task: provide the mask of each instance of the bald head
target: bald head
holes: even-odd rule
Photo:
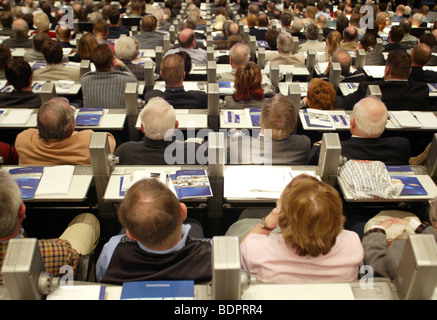
[[[19,36],[27,36],[28,30],[29,30],[27,22],[23,19],[20,18],[15,20],[14,21],[12,25],[12,29],[18,37]]]
[[[230,63],[233,69],[237,69],[242,65],[248,62],[250,57],[250,50],[248,46],[246,44],[242,43],[235,43],[230,50]]]
[[[191,48],[195,47],[195,37],[194,30],[190,29],[191,28],[188,28],[184,29],[179,32],[178,39],[180,47],[185,48]]]
[[[358,35],[357,32],[356,28],[353,26],[349,26],[345,28],[343,32],[343,36],[344,42],[347,42],[356,41],[357,35]]]
[[[336,62],[340,63],[341,68],[342,72],[341,71],[342,75],[346,75],[349,74],[352,61],[352,59],[350,55],[346,50],[342,50],[340,49],[335,52],[332,57],[332,62]]]
[[[431,56],[432,52],[431,48],[427,45],[423,43],[422,43],[414,47],[414,48],[411,54],[412,58],[412,65],[414,66],[418,66],[423,67],[427,63]]]
[[[354,106],[351,118],[351,126],[350,130],[352,135],[367,138],[375,138],[380,136],[384,132],[388,117],[388,112],[386,106],[380,99],[370,96],[362,99]]]

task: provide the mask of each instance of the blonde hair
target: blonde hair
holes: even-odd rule
[[[271,130],[272,138],[274,140],[282,140],[288,137],[292,132],[297,121],[297,116],[295,108],[293,103],[290,99],[286,97],[281,94],[277,94],[277,95],[269,99],[263,106],[261,110],[260,123],[263,130]]]
[[[278,219],[279,226],[286,244],[296,250],[296,253],[301,256],[310,256],[314,257],[327,254],[335,244],[337,236],[342,230],[344,225],[345,219],[342,212],[343,210],[342,201],[337,191],[331,186],[320,181],[316,178],[305,174],[301,174],[290,182],[283,191],[279,200],[280,208]]]
[[[333,31],[329,33],[328,36],[326,40],[329,45],[329,50],[328,48],[327,52],[330,58],[334,53],[335,53],[340,46],[341,40],[342,40],[342,36],[340,32],[336,31]]]
[[[45,13],[41,12],[41,13],[36,14],[33,19],[33,22],[36,27],[40,32],[44,32],[48,30],[50,26],[50,22],[47,15]]]

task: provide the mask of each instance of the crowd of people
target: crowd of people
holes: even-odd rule
[[[401,1],[354,3],[350,0],[338,3],[311,0],[250,2],[246,0],[233,1],[219,0],[211,5],[209,23],[199,0],[185,2],[182,20],[177,19],[183,4],[178,0],[159,2],[139,0],[64,2],[72,7],[77,21],[93,25],[90,31],[71,30],[64,24],[65,12],[53,1],[13,3],[3,0],[1,14],[0,77],[14,88],[9,92],[0,92],[0,108],[38,108],[37,127],[23,130],[10,143],[0,142],[0,155],[6,165],[90,165],[89,144],[93,130],[76,130],[74,116],[75,108],[125,109],[126,104],[124,92],[127,83],[144,82],[144,59],[139,50],[164,47],[164,36],[178,20],[175,41],[163,55],[154,76],[165,83],[165,89],[146,90],[137,97],[143,101],[139,115],[143,137],[138,141],[122,141],[119,145],[108,131],[109,151],[119,157],[120,165],[166,165],[164,151],[174,141],[168,140],[168,133],[179,127],[175,109],[208,109],[208,94],[201,90],[186,90],[184,82],[198,78],[192,72],[192,65],[207,65],[208,57],[205,43],[207,27],[212,27],[214,49],[226,51],[216,61],[230,66],[231,71],[218,74],[217,80],[231,82],[235,88],[233,94],[222,97],[221,107],[225,109],[260,108],[259,135],[228,137],[239,142],[238,153],[227,152],[227,164],[258,164],[260,159],[244,155],[263,155],[263,145],[267,138],[272,142],[271,159],[273,165],[318,165],[320,145],[299,128],[298,109],[351,110],[349,138],[341,141],[341,155],[348,159],[380,161],[387,165],[417,164],[417,155],[408,137],[384,135],[390,110],[431,111],[434,105],[427,83],[437,82],[437,72],[423,68],[437,65],[437,29],[427,5],[421,4],[416,8]],[[286,186],[274,208],[255,214],[245,210],[229,227],[225,235],[240,237],[241,267],[264,283],[318,283],[349,282],[359,279],[359,266],[363,263],[373,267],[376,275],[394,279],[406,238],[387,239],[393,225],[408,227],[412,233],[428,233],[436,236],[437,211],[434,205],[414,213],[422,219],[406,219],[405,215],[392,213],[367,219],[368,224],[359,231],[348,228],[341,195],[337,189],[309,175],[299,175]],[[96,257],[96,281],[113,284],[143,280],[193,280],[199,283],[211,281],[211,240],[205,236],[201,225],[189,217],[188,209],[167,186],[152,178],[139,181],[128,190],[116,213],[123,229],[110,237]],[[92,214],[82,213],[71,222],[59,239],[38,240],[47,268],[54,276],[59,274],[59,266],[67,264],[77,268],[79,255],[93,254],[100,236],[99,220]],[[312,74],[306,94],[298,106],[276,88],[245,40],[238,21],[266,48],[265,62],[291,66],[305,66],[307,49],[315,49],[317,63],[327,62],[327,69]],[[17,185],[5,170],[0,170],[0,248],[3,256],[9,239],[22,237],[26,208]],[[80,96],[54,97],[45,103],[31,85],[36,81],[54,81],[69,80],[81,83]],[[359,83],[356,91],[346,96],[329,80],[332,63],[340,63],[342,82]],[[359,50],[365,51],[365,65],[385,66],[383,79],[375,79],[353,66]],[[88,59],[96,69],[82,75],[74,64]],[[373,16],[375,24],[362,28],[363,4]],[[204,142],[176,141],[183,150],[197,150]],[[382,99],[367,95],[369,85],[379,85]],[[138,29],[134,34],[126,18],[139,20]],[[64,253],[55,264],[48,262],[56,250]],[[26,48],[24,57],[12,57],[15,48]],[[35,68],[35,61],[44,61],[44,66]],[[421,156],[425,160],[428,147]]]

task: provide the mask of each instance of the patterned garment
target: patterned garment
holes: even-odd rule
[[[52,239],[48,240],[39,240],[38,242],[40,247],[42,258],[44,262],[46,271],[56,277],[62,275],[60,272],[61,266],[68,265],[72,266],[75,273],[79,260],[79,255],[77,251],[71,246],[70,242],[66,240],[56,239]],[[4,259],[7,251],[8,241],[2,241],[0,244],[0,270]],[[3,279],[0,273],[0,285],[3,285]]]

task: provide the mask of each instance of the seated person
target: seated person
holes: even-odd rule
[[[139,116],[141,120],[141,130],[144,134],[144,141],[132,141],[126,142],[120,145],[115,152],[115,155],[119,157],[119,165],[134,165],[157,164],[161,165],[178,163],[176,164],[194,164],[195,160],[190,161],[189,156],[196,156],[192,152],[197,151],[199,144],[192,142],[174,141],[173,136],[174,130],[177,129],[179,124],[177,120],[174,108],[165,100],[159,97],[155,97],[150,99],[141,111]]]
[[[358,33],[357,29],[353,26],[347,26],[343,31],[343,39],[341,43],[341,48],[345,50],[355,51],[359,46],[359,44],[357,41],[358,37]]]
[[[344,97],[341,105],[342,109],[351,110],[357,102],[366,96],[369,85],[378,85],[382,94],[382,100],[389,111],[398,110],[423,111],[429,109],[429,89],[426,83],[413,81],[409,81],[408,78],[411,72],[412,59],[410,54],[402,50],[390,52],[386,61],[383,80],[379,80],[366,82],[361,82],[357,91]]]
[[[10,92],[4,92],[0,93],[0,106],[4,108],[39,108],[42,102],[40,94],[35,94],[32,90],[33,75],[32,70],[28,62],[21,58],[16,58],[9,60],[5,67],[5,71],[6,81],[13,86],[14,90]]]
[[[338,50],[334,52],[331,58],[327,69],[324,75],[318,76],[325,80],[329,82],[329,76],[330,70],[332,63],[336,62],[340,63],[342,80],[340,82],[350,83],[351,82],[362,82],[368,80],[364,71],[356,70],[358,71],[351,72],[352,63],[352,59],[350,55],[346,50],[342,49],[338,49]]]
[[[164,58],[168,55],[174,54],[179,51],[183,51],[187,52],[190,56],[193,64],[202,65],[206,65],[208,60],[207,59],[207,53],[205,49],[200,48],[196,47],[196,40],[194,30],[188,28],[181,30],[178,34],[178,39],[179,47],[174,49],[169,50],[165,53]]]
[[[257,41],[264,40],[266,40],[265,37],[267,31],[269,27],[269,18],[266,13],[261,13],[257,16],[258,24],[257,28],[253,28],[249,31],[250,36],[255,36]]]
[[[193,90],[185,91],[183,82],[185,77],[185,63],[181,56],[177,54],[173,54],[165,57],[160,64],[160,75],[165,83],[165,91],[157,89],[145,92],[144,99],[147,102],[150,98],[157,97],[161,97],[163,98],[176,109],[207,109],[208,97],[206,92],[198,90]]]
[[[234,85],[235,91],[232,96],[225,96],[225,108],[236,108],[261,107],[266,100],[262,84],[262,76],[260,68],[253,62],[249,62],[239,67],[235,75]]]
[[[3,157],[3,162],[0,161],[0,164],[5,165],[14,165],[18,164],[18,154],[15,148],[4,142],[0,142],[0,157]]]
[[[364,49],[366,55],[365,60],[365,64],[366,66],[377,65],[383,65],[385,64],[385,60],[381,50],[377,48],[377,38],[374,33],[369,33],[369,32],[364,34],[360,41],[360,49]]]
[[[93,130],[87,130],[75,131],[75,113],[73,109],[66,98],[60,97],[55,97],[43,104],[39,109],[37,119],[37,128],[33,128],[27,129],[18,134],[15,141],[15,146],[18,152],[20,165],[91,165],[89,146]],[[108,133],[108,141],[111,154],[115,149],[115,140],[112,134]]]
[[[255,275],[258,282],[283,284],[288,283],[330,283],[351,282],[357,280],[359,267],[364,255],[362,246],[358,236],[355,232],[344,230],[345,220],[342,201],[338,193],[333,187],[305,174],[301,174],[293,179],[284,189],[276,206],[269,214],[262,219],[247,219],[237,220],[227,231],[226,236],[239,236],[242,269],[251,274]]]
[[[125,65],[136,77],[140,81],[144,80],[144,64],[136,64],[132,62],[138,55],[139,51],[139,43],[138,47],[135,38],[129,37],[119,37],[115,42],[114,49],[116,57],[122,61]]]
[[[404,36],[404,31],[402,27],[398,25],[399,26],[394,25],[390,30],[388,36],[388,42],[384,47],[384,52],[388,52],[400,50],[407,50],[409,46],[405,46],[400,43],[402,39]]]
[[[266,61],[275,62],[280,64],[295,65],[305,65],[305,58],[303,54],[292,54],[293,44],[293,38],[291,34],[287,32],[281,32],[277,38],[277,45],[278,51],[266,51]]]
[[[44,56],[46,62],[46,66],[34,71],[34,81],[55,81],[62,80],[80,82],[80,68],[70,67],[63,65],[63,57],[64,57],[62,48],[60,44],[57,40],[50,39],[44,43],[41,49]]]
[[[318,40],[319,34],[319,29],[316,24],[312,23],[313,24],[309,24],[306,28],[306,41],[301,44],[300,44],[298,52],[306,52],[310,49],[314,49],[317,52],[324,52],[326,48],[326,45],[324,41],[320,41]]]
[[[310,83],[308,87],[307,94],[302,100],[305,105],[309,108],[324,110],[333,110],[336,96],[336,92],[333,84],[322,79],[318,78],[313,78]]]
[[[83,97],[83,108],[90,108],[102,107],[110,109],[124,109],[126,105],[125,96],[126,83],[139,83],[134,74],[127,68],[123,62],[116,58],[111,47],[105,44],[101,44],[94,48],[91,59],[97,70],[88,72],[81,77],[81,85]],[[114,70],[117,66],[118,70]]]
[[[75,46],[70,42],[72,37],[71,29],[67,28],[69,27],[62,26],[58,26],[56,29],[57,40],[58,40],[62,48],[75,48]]]
[[[412,70],[409,79],[414,81],[430,83],[437,83],[437,72],[430,70],[424,70],[423,68],[427,63],[431,57],[432,53],[431,49],[427,44],[422,43],[413,48],[411,53],[412,61]]]
[[[297,123],[297,114],[292,101],[283,95],[279,94],[268,100],[261,108],[260,123],[261,128],[258,137],[242,136],[237,139],[231,138],[228,144],[227,159],[227,164],[259,164],[264,162],[266,164],[295,164],[293,165],[305,164],[306,158],[310,150],[311,144],[310,140],[307,136],[292,134],[293,130]]]
[[[177,199],[173,192],[166,186],[156,179],[142,179],[129,188],[117,212],[120,223],[126,230],[126,234],[114,236],[104,246],[97,262],[96,268],[97,282],[121,285],[123,283],[133,281],[160,280],[193,280],[197,283],[210,281],[212,277],[211,255],[212,253],[211,242],[204,239],[194,238],[190,236],[191,225],[183,223],[187,218],[187,207]]]
[[[35,34],[32,40],[32,48],[27,49],[23,57],[26,61],[30,63],[36,61],[42,61],[44,60],[44,56],[41,50],[44,43],[48,40],[50,40],[50,36],[46,33],[39,33]]]
[[[139,41],[141,49],[154,49],[158,46],[162,46],[162,48],[164,44],[163,39],[163,34],[156,32],[157,24],[157,20],[152,16],[146,15],[142,18],[141,25],[141,32],[134,36]]]
[[[388,117],[388,112],[386,107],[383,102],[377,98],[370,96],[361,100],[354,106],[352,114],[350,118],[350,130],[352,137],[347,140],[341,142],[341,155],[349,160],[355,159],[360,160],[380,161],[388,165],[408,165],[411,151],[409,140],[403,137],[394,137],[380,138],[384,132]],[[314,146],[310,154],[308,164],[317,165],[320,151],[320,146]]]
[[[217,77],[219,81],[226,82],[234,82],[236,72],[240,67],[244,65],[250,61],[250,49],[248,45],[242,42],[238,42],[233,45],[230,50],[229,63],[232,69],[231,72],[224,72],[220,73]],[[265,95],[271,95],[274,93],[274,89],[272,85],[269,77],[261,69],[262,77],[262,86]]]
[[[81,255],[85,255],[92,254],[98,243],[100,234],[100,227],[98,219],[92,214],[88,213],[84,213],[77,216],[72,220],[63,234],[57,239],[42,239],[38,240],[39,246],[46,271],[55,277],[62,277],[61,271],[63,266],[71,266],[76,272],[79,261]],[[1,223],[0,244],[0,256],[5,258],[9,240],[24,237],[24,230],[22,226],[22,222],[26,217],[26,207],[22,199],[22,194],[19,187],[8,172],[4,170],[0,170],[0,192],[2,201],[0,201],[0,219]],[[4,284],[0,273],[0,285]],[[0,261],[0,271],[3,262],[3,258]]]
[[[370,220],[365,226],[362,242],[364,249],[364,264],[371,266],[375,276],[390,278],[392,280],[395,278],[406,241],[406,238],[401,235],[397,236],[400,229],[405,230],[404,234],[431,234],[437,239],[437,234],[435,229],[437,218],[435,203],[429,210],[429,219],[422,221],[412,214],[401,211],[383,211]]]
[[[10,38],[3,41],[2,44],[4,44],[11,48],[13,47],[30,48],[32,47],[32,40],[28,37],[29,28],[28,24],[25,20],[21,18],[16,18],[18,19],[15,19],[12,25],[12,29],[14,33],[14,35]]]
[[[110,24],[108,28],[108,34],[107,38],[110,39],[117,39],[122,35],[130,36],[129,35],[129,30],[125,28],[123,28],[119,26],[120,22],[120,15],[119,10],[115,9],[110,11],[109,18]]]
[[[0,44],[0,79],[6,79],[4,70],[5,70],[6,63],[12,59],[12,56],[11,51],[9,47],[3,44]]]

